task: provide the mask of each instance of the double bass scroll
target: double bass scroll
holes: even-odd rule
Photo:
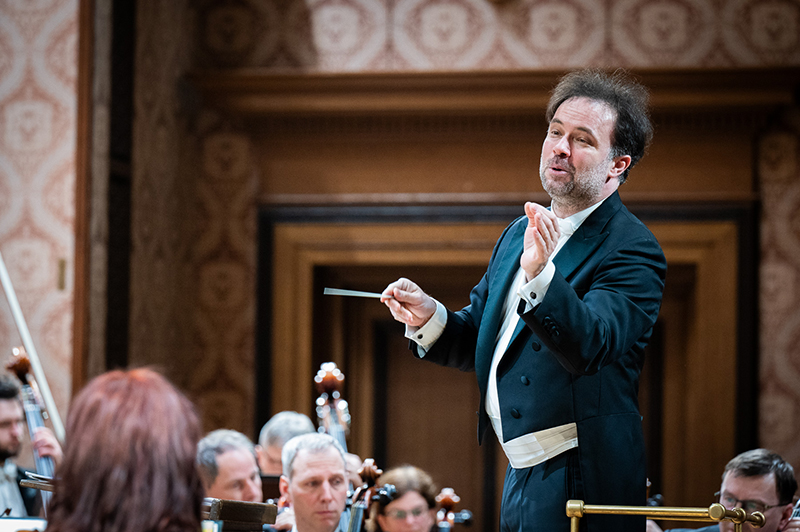
[[[445,531],[452,530],[455,524],[462,524],[469,527],[472,523],[472,513],[468,510],[464,509],[457,512],[454,511],[455,505],[460,502],[460,497],[456,494],[452,488],[443,488],[437,496],[435,500],[439,504],[440,508],[437,513],[436,526],[436,531]]]
[[[346,401],[341,396],[344,380],[344,375],[334,362],[327,362],[322,364],[314,379],[320,395],[316,401],[316,410],[320,432],[324,432],[335,438],[345,452],[348,452],[346,438],[349,431],[350,421],[349,407]]]

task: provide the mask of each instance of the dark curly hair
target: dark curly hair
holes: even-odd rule
[[[19,397],[21,387],[18,380],[10,375],[6,374],[0,374],[0,399],[5,400],[18,399]]]
[[[616,113],[616,121],[611,142],[611,153],[613,157],[627,155],[631,156],[631,164],[619,177],[620,185],[627,180],[629,171],[643,156],[653,136],[653,128],[649,116],[649,95],[646,88],[634,80],[622,69],[610,74],[597,69],[586,69],[572,72],[562,77],[553,91],[546,110],[546,120],[551,122],[559,106],[570,98],[584,97],[607,104]]]

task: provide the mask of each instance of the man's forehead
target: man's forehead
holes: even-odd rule
[[[223,465],[232,466],[236,465],[243,466],[257,466],[255,455],[249,449],[243,448],[231,448],[221,453],[216,456],[216,461],[218,465]]]
[[[21,416],[23,412],[22,406],[19,400],[15,399],[0,399],[0,417],[7,418],[17,418]]]
[[[777,488],[775,476],[773,471],[765,475],[749,476],[741,475],[734,471],[729,471],[724,476],[721,487],[723,491],[742,499],[757,499],[769,504],[772,498],[777,498]]]
[[[567,117],[575,118],[577,115],[583,118],[591,117],[598,121],[597,125],[604,124],[613,125],[616,120],[616,111],[607,103],[601,100],[596,100],[582,96],[578,96],[567,99],[559,105],[554,114],[552,121],[556,122],[560,122]]]
[[[340,453],[334,447],[329,447],[322,450],[316,451],[305,449],[298,450],[293,463],[293,477],[301,476],[305,477],[318,476],[325,476],[332,473],[346,475],[345,464]]]

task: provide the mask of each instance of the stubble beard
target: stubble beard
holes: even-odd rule
[[[4,447],[0,447],[0,466],[7,460],[17,456],[19,452],[19,446],[17,446],[17,449],[13,450]]]
[[[540,179],[544,189],[552,199],[553,205],[561,211],[578,212],[596,203],[601,197],[605,182],[605,161],[589,169],[578,172],[573,165],[567,162],[568,179],[561,181],[555,181],[547,178],[546,171],[555,161],[556,157],[545,161],[543,156],[540,160]],[[564,167],[563,163],[557,166]]]

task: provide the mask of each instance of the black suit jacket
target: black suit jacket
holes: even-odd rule
[[[578,428],[580,466],[587,504],[644,505],[646,480],[644,447],[638,403],[638,382],[644,359],[644,350],[659,312],[667,265],[662,251],[653,234],[626,209],[615,191],[583,223],[554,258],[557,271],[541,304],[523,315],[498,369],[497,378],[504,437],[507,441],[525,434],[574,422]],[[480,391],[479,418],[479,441],[490,423],[485,410],[485,399],[492,358],[506,296],[519,265],[527,219],[524,215],[507,227],[495,246],[487,271],[470,295],[470,305],[457,312],[448,311],[446,329],[423,358],[443,365],[476,371]]]

